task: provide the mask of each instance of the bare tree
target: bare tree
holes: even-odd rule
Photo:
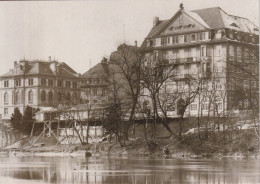
[[[153,123],[152,138],[154,143],[156,143],[156,129],[157,121],[159,117],[158,110],[158,102],[160,90],[161,90],[165,82],[169,79],[174,75],[174,70],[177,66],[169,64],[163,54],[159,53],[153,58],[147,57],[142,67],[141,78],[142,86],[148,90],[149,92],[148,96],[151,100],[152,104],[152,113]]]
[[[110,57],[110,64],[112,68],[113,66],[113,72],[118,75],[118,78],[117,83],[123,88],[122,92],[125,96],[125,102],[129,104],[130,110],[130,114],[128,120],[129,123],[125,122],[124,125],[124,138],[128,140],[128,133],[129,125],[132,125],[140,92],[140,88],[141,68],[143,60],[143,54],[138,50],[140,49],[136,46],[129,46],[125,44],[123,44],[119,46],[117,51],[113,52]]]

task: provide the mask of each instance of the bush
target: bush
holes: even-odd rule
[[[21,130],[22,115],[20,112],[21,111],[17,108],[15,108],[14,111],[13,115],[12,113],[11,121],[12,127],[17,130]]]

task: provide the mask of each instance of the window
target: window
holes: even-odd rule
[[[106,89],[103,88],[102,91],[102,95],[106,95]]]
[[[77,94],[75,93],[73,93],[72,100],[74,102],[78,101],[77,100]]]
[[[184,42],[187,42],[187,35],[184,35]]]
[[[68,92],[66,96],[66,100],[69,101],[70,101],[70,93]]]
[[[206,33],[204,31],[203,33],[199,33],[199,40],[206,40]]]
[[[190,38],[191,38],[191,42],[196,41],[196,35],[194,34],[192,34]]]
[[[222,110],[222,104],[223,103],[219,102],[215,105],[217,105],[217,109],[220,110]]]
[[[98,77],[96,80],[97,84],[101,83],[100,82],[100,79]]]
[[[201,48],[201,56],[203,56],[201,57],[206,56],[206,48],[207,47],[203,46]]]
[[[239,46],[237,46],[237,53],[236,51],[237,55],[237,60],[238,62],[242,62],[242,48]]]
[[[191,48],[190,51],[190,57],[196,57],[196,48]]]
[[[233,58],[235,54],[234,53],[234,47],[235,46],[231,45],[229,47],[229,55],[232,59]]]
[[[181,58],[185,58],[185,53],[184,49],[180,49],[179,52],[179,57]]]
[[[21,79],[16,79],[15,82],[15,86],[21,86]]]
[[[209,104],[208,103],[204,103],[203,105],[202,103],[202,110],[208,110],[209,108]]]
[[[43,90],[41,93],[41,100],[42,102],[46,101],[46,92]]]
[[[21,95],[19,91],[18,90],[15,94],[15,100],[16,104],[20,104],[21,102]]]
[[[161,38],[161,45],[165,45],[166,43],[166,38]]]
[[[58,102],[61,102],[62,98],[62,96],[61,92],[58,92]]]
[[[197,104],[191,104],[190,109],[192,111],[197,110]]]
[[[66,88],[70,88],[71,84],[70,81],[66,81]]]
[[[7,105],[8,105],[8,99],[9,101],[8,97],[8,93],[6,92],[5,92],[4,97],[4,104]]]
[[[33,103],[33,91],[29,91],[28,94],[28,103]]]
[[[51,102],[52,102],[53,98],[53,93],[50,91],[49,90],[48,97],[48,101]]]
[[[41,84],[42,86],[46,86],[46,79],[42,78],[41,80]]]
[[[167,37],[167,43],[168,45],[171,44],[171,37]]]
[[[4,108],[4,115],[7,116],[8,114],[8,108]]]
[[[173,43],[179,43],[179,41],[178,36],[173,36]]]
[[[179,38],[179,43],[184,43],[185,42],[184,39],[184,35],[180,35]]]
[[[250,49],[246,48],[244,50],[244,60],[245,62],[249,62],[249,50]]]
[[[77,82],[73,82],[73,88],[76,89],[77,87]],[[99,84],[99,79],[98,82]]]
[[[28,79],[28,85],[31,86],[33,85],[33,79]]]
[[[9,87],[9,81],[7,80],[5,81],[4,82],[4,87]]]
[[[158,46],[160,46],[161,42],[161,39],[160,38],[156,38],[156,40],[154,41],[156,41],[155,45]]]
[[[220,30],[218,30],[215,36],[217,40],[218,39],[221,39],[222,37],[222,31]]]
[[[60,87],[62,87],[62,81],[60,80],[57,81],[57,86]]]
[[[48,86],[53,86],[53,80],[52,79],[48,79]]]
[[[97,95],[97,89],[95,87],[93,90],[93,95]]]

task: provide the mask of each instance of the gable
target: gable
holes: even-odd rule
[[[168,22],[167,26],[164,27],[161,32],[160,35],[166,35],[183,33],[190,32],[205,30],[210,27],[202,20],[199,15],[193,12],[184,11],[180,11],[172,17],[172,19]]]

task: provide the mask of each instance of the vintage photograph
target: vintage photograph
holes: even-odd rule
[[[260,184],[260,135],[259,90],[259,0],[92,0],[30,1],[0,1],[0,184],[191,184]]]

